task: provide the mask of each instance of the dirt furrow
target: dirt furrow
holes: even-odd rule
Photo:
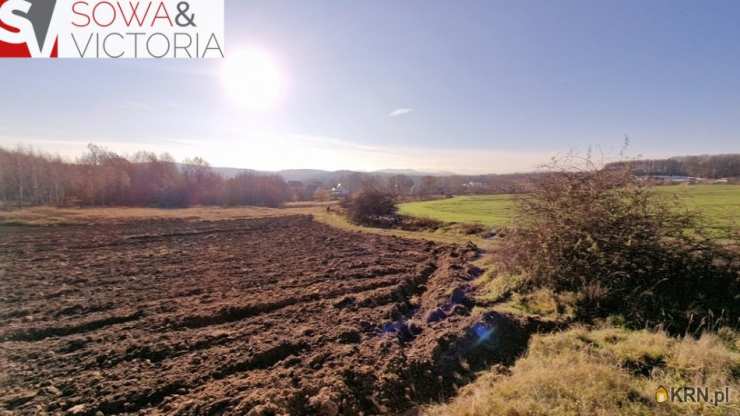
[[[3,276],[0,287],[0,361],[4,373],[0,379],[0,410],[22,415],[74,413],[80,415],[110,414],[141,415],[395,414],[427,400],[443,397],[490,359],[501,360],[517,352],[503,338],[491,336],[510,330],[506,318],[474,315],[470,281],[479,273],[468,263],[476,254],[475,247],[449,247],[427,242],[339,231],[302,216],[278,218],[222,221],[135,221],[83,226],[17,228],[0,231],[0,262]]]

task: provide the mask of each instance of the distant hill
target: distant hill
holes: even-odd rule
[[[310,169],[291,169],[289,170],[282,170],[274,173],[281,175],[286,181],[296,181],[307,182],[316,181],[325,182],[335,176],[335,173],[329,171]]]
[[[276,174],[281,176],[287,181],[296,181],[307,182],[318,181],[323,183],[339,181],[340,179],[354,174],[378,176],[384,177],[398,175],[405,175],[414,178],[426,176],[442,177],[447,176],[455,176],[455,173],[439,171],[435,172],[428,172],[409,169],[388,169],[369,172],[354,171],[348,170],[332,171],[313,169],[292,169],[276,171],[261,171],[249,169],[222,167],[212,167],[213,171],[227,178],[231,178],[241,173],[251,173],[263,175],[267,175]]]
[[[387,175],[403,175],[415,177],[416,176],[432,176],[436,177],[451,176],[455,176],[456,173],[445,171],[420,171],[409,169],[386,169],[370,172],[374,174]]]
[[[236,176],[241,173],[255,173],[260,174],[261,172],[255,170],[247,169],[236,168],[220,167],[212,167],[212,170],[216,173],[222,176],[227,179],[232,178]]]
[[[534,173],[525,173],[502,175],[458,175],[452,172],[440,171],[421,171],[410,169],[386,169],[369,172],[347,170],[331,171],[315,169],[292,169],[276,171],[260,171],[247,169],[224,167],[212,167],[213,170],[228,179],[244,172],[262,175],[281,175],[285,181],[299,181],[304,183],[317,182],[327,184],[347,182],[349,178],[359,175],[385,178],[396,175],[405,175],[411,177],[415,182],[420,183],[422,177],[429,176],[440,178],[455,178],[468,181],[499,182],[520,181],[522,177],[530,176]],[[707,178],[723,178],[740,177],[740,154],[722,154],[720,155],[685,156],[664,159],[643,160],[609,163],[606,168],[617,168],[629,163],[638,175],[662,175],[689,176]]]

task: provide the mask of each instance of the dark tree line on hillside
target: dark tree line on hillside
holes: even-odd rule
[[[625,162],[618,162],[607,165],[607,168],[617,169],[628,164],[636,175],[643,176],[685,176],[714,179],[740,177],[740,154],[726,154],[722,155],[691,156],[654,160],[640,160]]]
[[[35,205],[78,206],[129,206],[184,207],[195,205],[250,205],[275,207],[291,199],[291,193],[288,185],[280,176],[243,173],[227,180],[216,174],[204,160],[195,158],[178,165],[171,156],[164,154],[159,156],[148,152],[139,152],[128,159],[95,145],[89,145],[87,152],[74,163],[68,163],[59,158],[20,148],[12,151],[0,148],[0,205],[23,207]]]

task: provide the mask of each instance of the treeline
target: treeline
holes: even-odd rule
[[[436,176],[372,174],[348,171],[334,172],[321,179],[307,179],[303,181],[286,181],[279,175],[253,171],[241,171],[237,174],[226,177],[201,158],[188,159],[178,163],[168,154],[157,155],[150,152],[139,152],[127,158],[99,146],[91,144],[83,155],[72,162],[22,147],[12,150],[0,148],[0,206],[20,207],[38,205],[71,206],[126,206],[185,207],[197,205],[231,206],[246,205],[277,207],[288,201],[298,201],[343,199],[368,188],[376,189],[402,199],[426,198],[447,195],[522,193],[528,191],[527,183],[543,173],[464,176],[460,175]],[[727,155],[685,157],[662,160],[644,160],[607,164],[607,169],[624,168],[627,163],[637,175],[659,175],[690,176],[706,178],[727,178],[740,177],[740,155]]]
[[[18,207],[42,205],[65,206],[136,206],[172,208],[200,205],[231,206],[247,205],[275,207],[289,201],[325,201],[345,198],[369,187],[406,199],[451,195],[505,193],[523,192],[528,178],[532,178],[532,173],[498,175],[454,176],[423,176],[375,174],[346,171],[336,172],[322,180],[286,181],[279,175],[244,170],[235,175],[231,169],[227,177],[200,158],[187,159],[178,164],[169,154],[158,155],[142,151],[126,157],[91,143],[84,154],[72,162],[22,146],[12,150],[0,148],[0,207]]]
[[[527,179],[539,174],[536,173],[466,176],[462,175],[440,176],[414,176],[402,174],[393,175],[352,172],[343,172],[323,181],[308,181],[304,184],[294,181],[288,183],[292,185],[303,186],[309,194],[314,193],[314,199],[321,200],[331,195],[338,196],[355,194],[368,187],[401,197],[410,198],[425,198],[430,196],[451,195],[514,193],[520,193],[526,190]]]
[[[0,149],[0,201],[2,205],[19,207],[37,205],[74,206],[147,206],[171,208],[198,205],[250,205],[276,207],[292,198],[288,184],[279,176],[242,173],[228,180],[213,171],[207,162],[199,158],[189,159],[179,164],[168,154],[158,155],[148,152],[139,152],[128,158],[91,144],[85,154],[71,164],[58,157],[36,152],[31,149],[20,148],[13,150]]]
[[[729,178],[740,177],[740,154],[723,154],[721,155],[689,156],[665,159],[647,160],[637,160],[633,161],[612,163],[606,166],[607,169],[612,168],[621,168],[628,164],[634,173],[639,176],[684,176],[713,179]]]

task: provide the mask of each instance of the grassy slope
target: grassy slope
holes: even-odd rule
[[[345,217],[335,213],[328,213],[323,210],[310,210],[305,212],[314,216],[315,220],[322,223],[341,229],[349,231],[362,232],[373,234],[415,239],[420,239],[433,241],[448,244],[464,244],[471,241],[483,249],[489,249],[493,246],[493,242],[474,236],[465,235],[461,233],[442,230],[437,232],[417,231],[408,231],[396,229],[386,229],[367,227],[350,223]]]
[[[654,188],[660,193],[670,197],[674,196],[678,198],[679,202],[689,209],[698,211],[702,213],[708,222],[708,225],[715,227],[736,227],[740,226],[740,185],[696,185],[688,186],[682,185],[661,187]]]
[[[486,195],[482,196],[464,196],[440,200],[405,203],[400,206],[400,212],[405,215],[434,219],[446,222],[464,222],[471,223],[475,222],[490,226],[498,226],[506,224],[511,218],[515,196],[509,195]],[[740,185],[694,185],[690,186],[678,185],[655,188],[659,193],[668,197],[674,195],[690,209],[696,209],[704,214],[710,226],[717,227],[740,226]]]
[[[458,396],[449,404],[428,407],[424,413],[432,416],[545,415],[562,416],[579,415],[737,415],[740,410],[737,399],[731,394],[738,394],[740,365],[740,341],[736,332],[726,330],[716,334],[706,334],[699,338],[671,338],[661,332],[633,331],[607,326],[591,329],[576,327],[561,333],[533,336],[526,356],[522,358],[509,370],[487,372],[474,383],[463,388]],[[660,387],[705,386],[712,390],[730,387],[732,403],[720,405],[685,403],[657,403],[655,399],[656,388]]]

